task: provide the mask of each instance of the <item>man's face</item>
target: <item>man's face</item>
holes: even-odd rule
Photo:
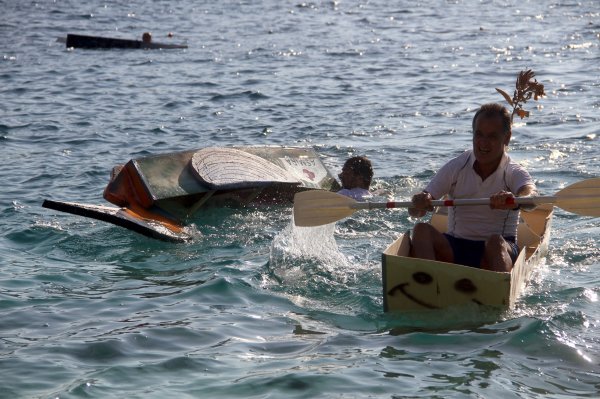
[[[479,116],[476,120],[473,135],[473,151],[478,162],[483,165],[490,165],[499,162],[503,155],[505,147],[509,143],[511,135],[510,132],[505,132],[502,120],[499,116],[488,117],[486,116]]]
[[[360,182],[360,178],[356,175],[350,167],[344,166],[341,173],[337,176],[339,177],[343,188],[350,189],[354,188],[359,186]]]

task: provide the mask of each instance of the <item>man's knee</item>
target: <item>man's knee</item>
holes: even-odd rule
[[[432,227],[430,224],[421,222],[416,224],[413,228],[413,237],[418,239],[423,238],[427,238],[431,237],[431,231]]]
[[[508,251],[510,249],[508,244],[501,235],[492,235],[486,241],[484,260],[482,260],[482,267],[485,269],[501,272],[510,272],[513,263]]]
[[[504,239],[501,235],[497,234],[495,234],[491,236],[486,240],[486,248],[490,248],[495,250],[499,250],[504,248],[506,243]]]

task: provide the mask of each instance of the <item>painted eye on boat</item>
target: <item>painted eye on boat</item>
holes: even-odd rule
[[[454,287],[457,291],[467,293],[473,293],[477,291],[477,287],[476,286],[470,279],[464,278],[455,282]]]
[[[413,280],[418,283],[424,285],[430,284],[433,280],[433,277],[427,273],[423,272],[417,272],[412,275]]]

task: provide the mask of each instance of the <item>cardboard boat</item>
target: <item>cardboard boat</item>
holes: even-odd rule
[[[518,228],[517,241],[521,250],[510,273],[496,272],[455,264],[409,257],[410,239],[408,232],[391,244],[382,254],[382,271],[384,306],[384,311],[398,311],[439,309],[472,303],[500,308],[512,308],[522,292],[533,271],[546,254],[548,249],[553,211],[551,203],[537,207],[533,212],[521,212],[521,220]],[[440,232],[446,232],[447,215],[442,214],[434,214],[430,222]]]
[[[190,236],[185,229],[188,220],[202,208],[227,206],[234,207],[286,204],[291,205],[295,193],[306,190],[317,189],[337,191],[341,187],[322,162],[318,154],[312,148],[267,146],[238,146],[234,147],[213,147],[137,158],[113,168],[110,180],[103,195],[106,200],[119,207],[114,207],[47,200],[43,201],[43,207],[109,222],[151,237],[176,242],[188,240]]]
[[[108,49],[112,48],[131,49],[187,49],[189,46],[182,44],[172,44],[152,42],[146,43],[140,40],[134,40],[83,35],[73,34],[68,34],[66,38],[66,48],[73,48],[96,49]]]

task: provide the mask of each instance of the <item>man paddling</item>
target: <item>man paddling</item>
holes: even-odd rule
[[[345,162],[341,172],[338,176],[342,184],[342,190],[338,191],[339,194],[352,198],[358,201],[364,201],[373,196],[369,190],[373,176],[373,170],[371,162],[367,157],[361,156],[356,156],[350,158]]]
[[[509,272],[519,252],[516,239],[519,216],[519,208],[513,201],[515,196],[531,196],[537,194],[533,180],[527,171],[508,156],[506,150],[511,138],[511,116],[508,110],[500,104],[484,104],[475,114],[472,123],[473,132],[472,149],[446,163],[437,173],[422,192],[413,196],[412,200],[414,207],[408,209],[411,216],[421,217],[433,209],[431,201],[447,195],[450,199],[490,197],[490,206],[467,206],[450,208],[447,233],[443,234],[427,223],[419,223],[414,226],[411,255],[418,258],[431,259],[502,272]]]

